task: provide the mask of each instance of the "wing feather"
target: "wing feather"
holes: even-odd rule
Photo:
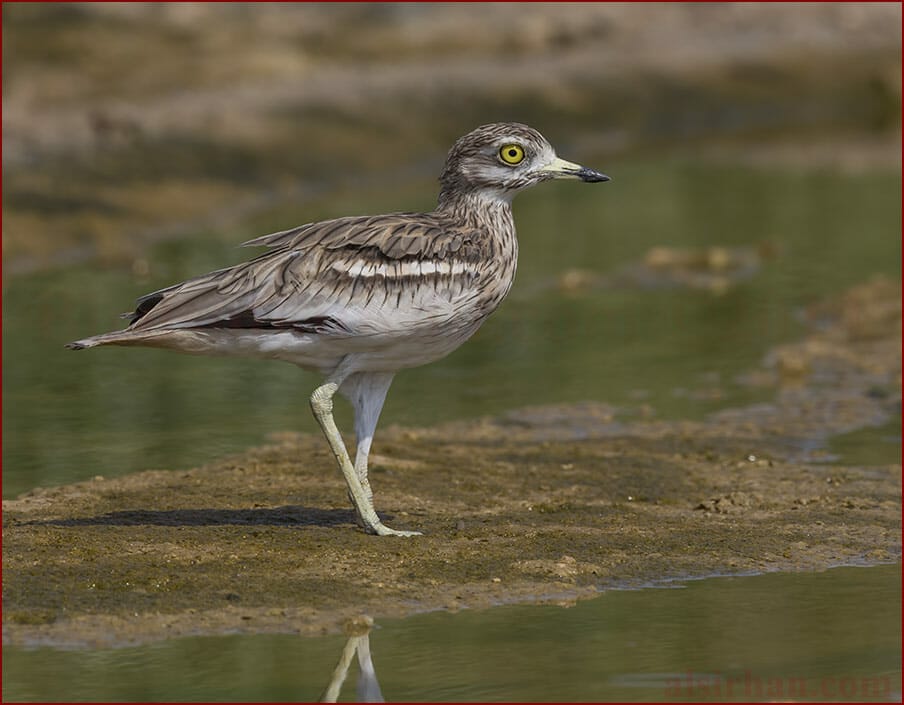
[[[479,231],[461,228],[435,214],[400,213],[391,215],[342,218],[304,225],[244,242],[246,246],[267,246],[270,250],[247,262],[206,274],[139,298],[129,330],[179,329],[213,327],[295,327],[302,330],[325,329],[348,332],[352,330],[361,310],[377,302],[401,304],[402,298],[399,288],[402,273],[415,271],[407,262],[444,259],[454,253],[455,260],[473,261],[487,240]]]
[[[390,258],[418,257],[429,259],[443,256],[449,252],[456,252],[468,243],[475,244],[481,240],[481,233],[475,229],[463,229],[437,213],[397,213],[385,215],[348,217],[308,224],[249,240],[242,246],[265,246],[272,249],[294,249],[305,250],[318,247],[332,249],[374,247]]]

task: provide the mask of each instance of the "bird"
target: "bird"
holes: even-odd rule
[[[66,347],[77,350],[109,345],[163,348],[191,354],[237,356],[282,360],[323,375],[310,397],[310,406],[341,472],[360,527],[369,535],[414,537],[421,532],[392,529],[384,524],[375,509],[368,474],[368,458],[381,411],[395,372],[442,359],[471,337],[508,294],[516,274],[518,247],[511,203],[517,192],[553,178],[605,183],[611,179],[601,172],[561,159],[539,131],[517,122],[483,124],[453,142],[439,179],[440,190],[434,211],[344,217],[306,224],[250,240],[242,245],[268,249],[245,262],[189,279],[138,298],[125,328],[68,343]],[[335,393],[347,398],[354,408],[355,458],[353,463],[332,415]]]

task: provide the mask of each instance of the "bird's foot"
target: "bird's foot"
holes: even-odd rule
[[[395,536],[406,537],[419,536],[423,535],[422,532],[415,531],[395,530],[388,527],[381,523],[371,526],[365,526],[365,532],[381,536]]]

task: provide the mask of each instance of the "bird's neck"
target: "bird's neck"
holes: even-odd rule
[[[513,194],[487,189],[451,192],[444,189],[440,193],[436,211],[464,225],[478,228],[485,227],[488,222],[507,225],[513,224],[511,206],[511,198]]]

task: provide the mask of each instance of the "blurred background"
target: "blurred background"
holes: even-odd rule
[[[897,3],[3,3],[3,497],[41,487],[153,468],[177,469],[215,460],[285,431],[317,431],[306,401],[318,378],[281,363],[193,358],[155,350],[105,349],[77,354],[63,349],[64,342],[122,326],[118,316],[144,293],[251,256],[238,242],[303,223],[343,215],[432,209],[444,156],[454,139],[484,122],[523,121],[543,132],[563,157],[602,170],[614,179],[605,185],[543,184],[514,202],[521,248],[518,279],[509,298],[472,341],[440,363],[399,374],[387,401],[382,424],[429,425],[536,405],[604,401],[623,418],[695,418],[773,398],[781,378],[756,376],[773,347],[804,335],[806,307],[877,277],[899,287],[901,255],[901,5]],[[867,593],[863,577],[772,587],[754,597],[701,598],[678,608],[645,590],[578,626],[538,622],[532,638],[528,613],[499,617],[513,632],[480,615],[440,628],[420,622],[438,641],[429,648],[396,623],[374,647],[388,697],[507,698],[660,698],[661,684],[628,678],[633,669],[662,673],[687,665],[691,646],[710,667],[735,668],[734,648],[750,645],[744,664],[830,674],[900,669],[900,634],[869,635],[901,620],[875,605],[900,603],[900,572],[891,570]],[[7,699],[158,698],[297,698],[299,663],[312,669],[303,697],[313,699],[342,647],[338,635],[327,643],[208,639],[137,650],[4,653],[4,692]],[[803,459],[859,464],[900,462],[900,387],[897,410],[878,425],[798,449]],[[500,683],[493,647],[537,655],[533,664]],[[776,656],[775,636],[794,625],[793,655]],[[613,691],[600,674],[606,662],[627,679]],[[468,658],[443,660],[451,632]],[[526,676],[565,673],[544,690]],[[758,606],[735,631],[736,608]],[[657,644],[676,652],[658,660]]]
[[[263,441],[269,431],[316,430],[305,401],[317,378],[280,363],[200,360],[159,351],[106,349],[78,354],[62,349],[66,341],[122,326],[117,316],[146,292],[249,257],[235,245],[257,235],[339,215],[432,209],[444,155],[454,139],[486,121],[519,120],[540,129],[564,156],[612,175],[606,185],[549,184],[518,197],[514,209],[522,243],[518,282],[506,304],[471,342],[441,363],[398,375],[383,423],[428,424],[535,404],[599,399],[649,415],[694,416],[764,394],[734,380],[775,344],[800,332],[796,308],[880,273],[900,279],[900,205],[901,5],[894,3],[566,3],[434,4],[412,3],[15,3],[3,5],[3,267],[4,497],[41,485],[157,467],[186,467]]]
[[[3,73],[4,265],[9,274],[94,260],[121,265],[147,256],[148,243],[228,229],[284,205],[287,220],[321,215],[305,202],[342,188],[365,195],[378,185],[435,175],[452,140],[480,123],[514,119],[534,125],[576,156],[659,155],[679,150],[700,155],[731,146],[749,162],[770,161],[851,167],[897,164],[900,105],[900,7],[895,3],[652,3],[457,4],[403,3],[21,3],[3,8]],[[376,207],[394,206],[383,196]]]

